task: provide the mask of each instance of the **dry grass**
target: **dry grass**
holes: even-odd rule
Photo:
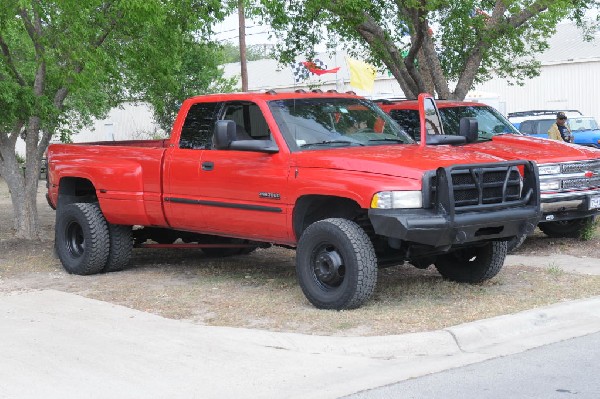
[[[313,308],[304,297],[296,281],[294,267],[294,252],[283,248],[259,250],[252,254],[223,259],[206,258],[199,250],[170,250],[136,249],[130,266],[126,271],[85,277],[67,274],[54,256],[50,239],[39,242],[23,242],[10,238],[10,206],[3,187],[0,183],[0,293],[28,290],[55,289],[109,302],[168,317],[208,325],[243,327],[326,335],[381,335],[433,330],[470,321],[514,312],[568,300],[600,295],[600,277],[569,274],[557,268],[543,269],[532,266],[507,267],[495,278],[482,285],[466,285],[444,281],[434,269],[420,270],[407,265],[380,270],[377,289],[372,300],[360,309],[349,311],[324,311]],[[540,252],[549,239],[535,235],[519,253]],[[40,201],[43,228],[51,238],[53,212]],[[596,237],[586,242],[572,241],[574,246],[598,248],[600,239]],[[547,251],[569,253],[571,246],[549,245]]]

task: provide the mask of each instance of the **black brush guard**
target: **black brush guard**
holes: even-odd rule
[[[427,173],[423,179],[423,209],[393,209],[389,210],[375,209],[369,210],[369,217],[376,233],[394,240],[400,240],[433,246],[438,248],[480,241],[509,239],[515,236],[532,233],[541,215],[538,171],[535,163],[523,160],[488,164],[455,165]]]

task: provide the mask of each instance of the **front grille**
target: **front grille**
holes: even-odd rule
[[[592,178],[582,178],[564,179],[562,182],[562,188],[571,190],[575,189],[590,188],[595,188],[600,187],[600,177],[594,177]]]
[[[447,169],[439,168],[435,175],[429,175],[430,198],[429,205],[435,208],[440,202],[444,203],[444,198],[438,198],[445,191],[451,192],[454,200],[453,208],[457,211],[475,208],[482,205],[505,205],[517,201],[521,201],[527,193],[523,193],[523,180],[517,166],[513,164],[505,164],[501,166],[493,165],[467,165],[455,166]],[[450,179],[448,190],[443,186],[444,182],[439,180],[447,180],[449,173]]]
[[[589,171],[600,171],[600,161],[585,161],[583,162],[575,162],[563,163],[559,166],[561,166],[561,173],[565,174],[572,173],[577,173]]]

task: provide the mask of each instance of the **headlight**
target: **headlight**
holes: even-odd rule
[[[392,209],[415,208],[422,208],[422,195],[421,191],[386,191],[384,192],[380,192],[374,195],[371,202],[371,208],[384,209]]]
[[[561,170],[561,169],[560,165],[540,165],[538,168],[540,176],[541,175],[560,174]]]
[[[545,191],[556,191],[560,189],[561,184],[560,180],[541,180],[540,183],[540,191],[544,192]]]

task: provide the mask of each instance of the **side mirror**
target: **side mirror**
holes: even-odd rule
[[[236,138],[236,123],[231,120],[217,120],[215,126],[213,137],[213,148],[222,150],[229,148],[231,144]]]
[[[478,137],[478,122],[476,118],[472,117],[464,117],[460,119],[459,131],[461,136],[465,137],[467,143],[472,143],[477,141]]]

